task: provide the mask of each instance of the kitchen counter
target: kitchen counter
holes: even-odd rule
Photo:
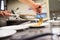
[[[27,38],[35,37],[35,36],[47,33],[51,33],[50,26],[49,24],[48,26],[47,26],[43,28],[30,28],[22,30],[18,30],[17,33],[9,37],[3,38],[0,39],[1,40],[24,40],[22,39],[29,40],[51,40],[52,38],[52,36],[51,35],[43,36],[38,37],[30,39],[24,39]]]
[[[33,38],[32,39],[30,39],[32,37],[37,35],[40,35],[44,33],[47,33],[47,31],[43,31],[46,30],[46,29],[43,28],[43,29],[38,28],[36,29],[36,28],[35,29],[34,28],[28,29],[22,32],[19,31],[14,36],[12,36],[12,38],[11,38],[12,40],[20,40],[20,39],[30,38],[26,40],[51,40],[51,36],[43,36],[43,37],[38,37],[33,39]],[[48,29],[47,30],[48,30]]]

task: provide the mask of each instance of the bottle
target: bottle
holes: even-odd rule
[[[4,10],[4,0],[1,0],[1,10]]]
[[[53,15],[53,20],[56,20],[56,16],[54,12]]]

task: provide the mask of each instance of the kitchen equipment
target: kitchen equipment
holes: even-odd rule
[[[15,25],[19,25],[24,23],[29,21],[27,20],[8,20],[7,22],[7,26]]]
[[[41,37],[42,37],[46,36],[44,37],[48,36],[52,36],[54,34],[52,33],[45,33],[43,34],[35,35],[31,37],[24,38],[21,40],[31,40]],[[47,40],[47,39],[46,38],[46,40]]]
[[[43,27],[40,25],[42,25],[44,17],[45,19],[46,17],[46,13],[41,13],[39,9],[38,8],[42,8],[40,6],[37,8],[37,12],[39,13],[36,14],[36,18],[40,20],[37,21],[36,19],[36,23],[31,26],[32,27]]]
[[[56,14],[55,13],[51,13],[53,14],[53,20],[57,20]]]
[[[34,26],[38,27],[37,26],[40,26],[42,24],[43,21],[43,19],[40,14],[41,14],[41,11],[39,9],[41,9],[41,6],[39,6],[38,8],[36,8],[37,9],[37,11],[38,12],[37,15],[39,15],[40,17],[37,16],[36,18],[38,18],[39,20],[38,22],[36,21],[38,23],[34,24]],[[41,18],[40,17],[41,17]]]
[[[45,28],[28,28],[27,30],[19,31],[13,36],[12,35],[11,40],[51,40],[51,37],[49,37],[53,34],[50,34],[50,30],[49,25]]]
[[[11,14],[9,18],[7,19],[10,20],[20,20],[21,19],[18,13],[17,15],[14,11],[15,10],[11,10]]]
[[[38,18],[39,20],[36,25],[36,26],[40,26],[42,24],[43,20],[42,16],[41,15],[41,10],[40,12],[41,8],[43,7],[39,6],[37,9],[37,13],[38,11],[37,15],[41,16]],[[40,7],[40,10],[39,9]]]
[[[11,14],[11,16],[7,19],[10,20],[20,20],[20,18],[18,14]]]
[[[40,26],[43,22],[43,19],[41,15],[40,14],[41,19],[40,17],[39,19],[36,26]],[[38,13],[37,15],[39,15]]]
[[[12,25],[18,25],[28,21],[28,20],[20,18],[18,14],[15,14],[13,10],[12,12],[13,12],[13,14],[10,14],[12,15],[8,18],[7,25],[7,26]]]
[[[52,36],[53,40],[60,40],[59,37],[60,39],[60,21],[58,20],[50,20],[46,21],[49,22],[51,27],[51,30],[54,35]]]
[[[4,4],[4,0],[0,0],[0,10],[5,10]]]
[[[38,14],[37,13],[36,18],[40,20],[37,21],[36,19],[36,23],[33,23],[31,27],[43,27],[41,26],[43,22],[44,17],[45,19],[46,17],[46,13],[40,13],[42,14]]]
[[[35,27],[37,26],[33,26],[37,23],[26,23],[18,25],[14,25],[8,26],[0,27],[0,29],[10,29],[19,30],[23,29],[23,30],[28,28],[31,27]],[[46,26],[46,27],[50,24],[48,23],[43,23],[39,26],[38,27],[42,27]]]
[[[4,30],[0,30],[0,38],[2,38],[10,36],[16,33],[16,30],[12,30],[2,29]]]

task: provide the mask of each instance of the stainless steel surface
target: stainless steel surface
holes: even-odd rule
[[[16,33],[14,36],[12,36],[12,38],[11,38],[12,40],[19,40],[20,39],[31,37],[35,35],[42,34],[42,33],[47,33],[45,28],[44,28],[43,29],[37,28],[36,29],[33,28],[33,29],[24,30],[24,31]],[[36,38],[31,40],[43,40],[44,39],[44,40],[51,40],[51,36],[42,37],[42,38],[39,37],[39,38]],[[48,31],[48,32],[50,32]],[[47,38],[47,37],[49,37]],[[50,38],[48,39],[48,38]]]
[[[5,40],[23,40],[25,38],[30,37],[41,34],[46,33],[51,33],[52,31],[51,27],[54,27],[51,25],[49,25],[44,28],[32,28],[21,30],[17,31],[17,33],[12,36],[8,38],[2,39]],[[48,35],[50,36],[45,36],[32,39],[33,40],[59,40],[60,37],[56,36],[57,35],[52,36]],[[22,23],[25,24],[27,23]],[[57,27],[56,25],[55,27]],[[29,22],[28,21],[28,23],[29,23]],[[59,27],[59,26],[58,25],[58,27]]]
[[[59,38],[60,36],[57,35],[60,35],[60,21],[58,20],[49,20],[51,28],[51,32],[55,35],[52,36],[52,40],[60,40]]]
[[[25,38],[30,37],[41,34],[46,33],[50,33],[51,32],[50,27],[51,26],[48,26],[44,28],[31,28],[23,30],[16,31],[18,32],[12,36],[8,38],[4,38],[3,40],[21,40]],[[51,36],[42,36],[44,37],[40,37],[32,39],[33,40],[51,40]]]
[[[7,18],[3,17],[0,16],[0,27],[8,25],[7,24]]]

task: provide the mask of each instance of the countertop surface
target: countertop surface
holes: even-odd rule
[[[49,25],[48,24],[45,26],[44,27],[42,26],[42,28],[41,27],[40,28],[28,28],[23,30],[18,30],[17,33],[15,33],[14,35],[8,37],[5,37],[5,38],[0,38],[0,40],[53,40],[53,36],[52,35],[49,35],[49,33],[52,33],[51,28],[52,26],[50,24]],[[30,22],[27,22],[19,25],[24,25],[28,23],[29,24]],[[57,38],[56,40],[58,40]],[[48,23],[48,22],[47,22]],[[45,35],[45,36],[44,36]],[[55,39],[55,38],[54,38]]]
[[[51,30],[49,24],[47,27],[41,28],[30,28],[22,30],[18,30],[17,33],[9,37],[3,38],[0,39],[1,40],[52,40],[52,36],[51,35],[43,36],[42,37],[40,36],[38,35],[49,33],[51,33]],[[31,38],[31,39],[25,39],[27,38]],[[39,36],[39,37],[35,37],[36,36]],[[34,37],[36,38],[32,38],[33,37]]]

